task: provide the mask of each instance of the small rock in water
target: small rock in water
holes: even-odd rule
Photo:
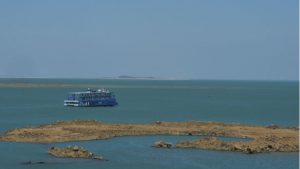
[[[34,161],[28,160],[30,161],[23,162],[20,164],[27,165],[40,164],[44,164],[47,162],[41,161]]]
[[[98,160],[102,160],[105,159],[101,156],[94,156],[91,158]]]
[[[163,141],[158,141],[154,143],[153,147],[160,148],[171,148],[172,147],[172,143],[167,142]]]

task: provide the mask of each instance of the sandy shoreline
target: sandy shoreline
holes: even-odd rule
[[[260,126],[253,126],[238,124],[228,124],[216,122],[163,122],[148,124],[111,124],[94,121],[79,121],[63,121],[31,128],[21,128],[8,131],[0,137],[0,141],[16,142],[49,143],[73,141],[94,140],[107,139],[120,136],[165,135],[185,135],[208,136],[208,138],[199,140],[187,141],[181,141],[176,144],[176,148],[193,148],[219,150],[230,151],[236,151],[248,153],[269,152],[299,152],[299,128],[272,128]],[[224,142],[215,138],[220,136],[225,137],[248,138],[252,138],[253,141]]]

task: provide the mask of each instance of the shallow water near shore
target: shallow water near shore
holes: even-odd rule
[[[273,153],[249,155],[235,152],[212,151],[192,149],[178,149],[174,148],[168,149],[160,149],[151,147],[154,141],[161,140],[165,140],[174,143],[182,139],[186,140],[195,139],[195,137],[185,136],[139,136],[135,137],[120,137],[107,140],[72,142],[49,144],[15,143],[1,143],[0,146],[1,150],[5,152],[0,154],[0,161],[1,165],[8,169],[37,168],[97,168],[101,167],[106,168],[131,168],[135,169],[144,168],[209,168],[223,169],[226,168],[237,169],[242,168],[246,169],[259,168],[270,168],[274,169],[287,168],[297,168],[298,164],[298,157],[297,153]],[[84,147],[96,154],[102,155],[110,161],[102,161],[82,159],[60,158],[53,157],[47,154],[47,149],[52,146],[64,147],[69,145],[79,145]],[[30,161],[44,161],[46,164],[25,165],[20,163]]]
[[[60,120],[83,119],[94,119],[110,123],[150,123],[157,120],[164,121],[189,121],[193,120],[231,122],[246,124],[261,125],[278,124],[284,126],[298,126],[298,82],[268,82],[246,81],[177,81],[143,80],[118,80],[38,79],[0,79],[0,82],[14,82],[48,84],[72,84],[72,86],[61,87],[57,86],[23,87],[0,87],[0,132],[18,127],[35,126]],[[137,137],[120,137],[107,140],[62,143],[56,144],[37,144],[0,142],[0,168],[101,168],[222,168],[298,168],[298,153],[273,153],[249,155],[233,152],[208,151],[189,149],[157,149],[150,147],[156,140],[163,140],[173,142],[195,138],[188,136],[141,136]],[[67,92],[84,90],[89,86],[98,88],[103,87],[110,88],[116,95],[119,105],[115,107],[97,107],[85,108],[63,107],[63,100]],[[109,162],[78,159],[61,159],[52,157],[47,154],[47,149],[52,146],[66,146],[75,144],[84,147],[97,154],[102,155],[107,158]],[[49,164],[23,165],[19,164],[30,160],[49,162]]]

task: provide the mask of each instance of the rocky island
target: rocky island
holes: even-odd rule
[[[48,151],[49,154],[56,157],[67,158],[82,158],[89,159],[101,160],[105,159],[101,156],[96,155],[89,151],[81,147],[77,146],[67,146],[69,147],[61,148],[55,147],[51,147]]]
[[[233,123],[229,124],[217,122],[203,122],[199,121],[181,122],[157,122],[149,124],[113,124],[94,121],[89,121],[77,120],[75,121],[62,121],[51,124],[30,128],[19,128],[8,131],[0,137],[0,141],[21,142],[44,143],[48,143],[72,141],[94,140],[107,139],[115,137],[124,136],[161,135],[183,135],[206,136],[209,138],[187,141],[181,141],[175,144],[175,148],[192,148],[216,150],[229,151],[233,151],[249,153],[270,152],[299,152],[299,128],[286,128],[263,126],[244,125]],[[252,141],[240,141],[226,142],[219,140],[216,137],[252,138]]]

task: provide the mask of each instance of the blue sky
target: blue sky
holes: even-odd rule
[[[153,76],[162,78],[225,79],[256,80],[298,80],[298,0],[253,0],[249,1],[239,0],[162,0],[145,1],[141,0],[116,1],[112,0],[103,1],[93,0],[86,1],[68,0],[53,0],[43,1],[37,0],[17,1],[0,1],[0,77],[34,77],[57,78],[95,78],[124,75],[141,76]]]

